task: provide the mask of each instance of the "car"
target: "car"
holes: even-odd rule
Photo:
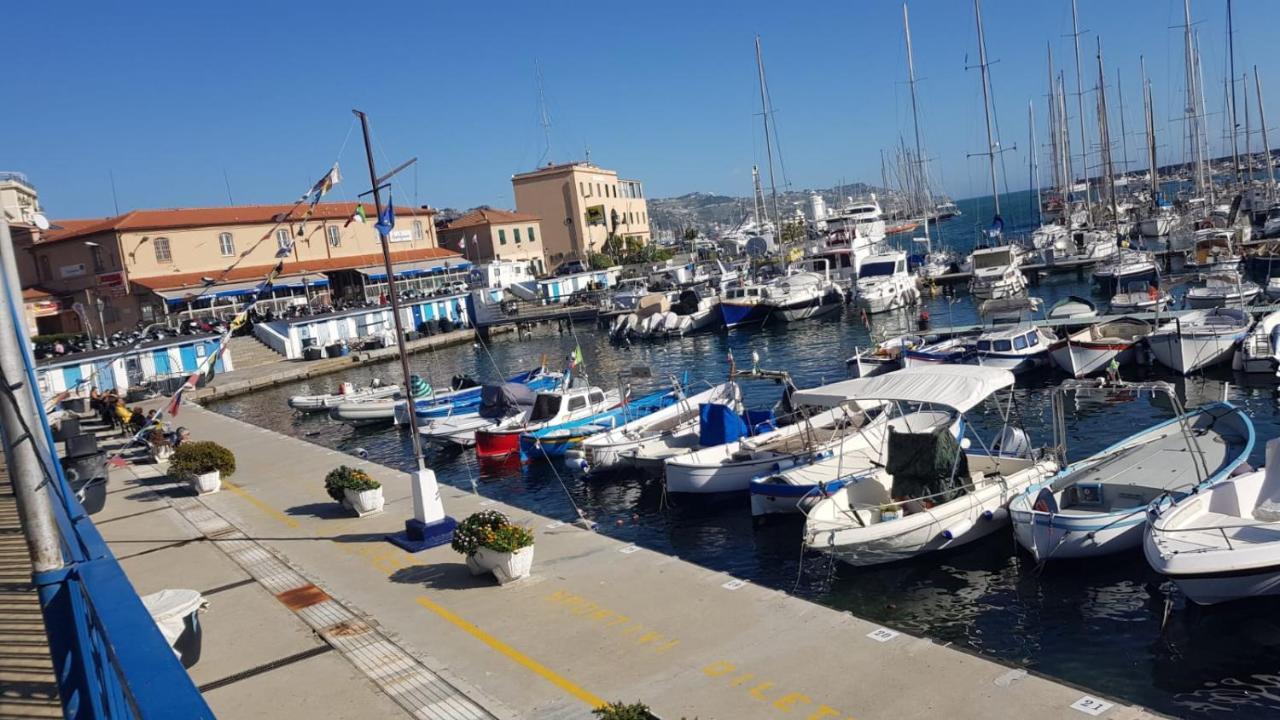
[[[436,291],[436,296],[455,295],[464,294],[468,291],[466,283],[460,281],[456,281],[445,284]]]
[[[561,276],[589,272],[589,267],[581,260],[574,260],[567,261],[558,266],[555,272],[555,276]]]

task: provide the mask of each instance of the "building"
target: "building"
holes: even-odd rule
[[[640,181],[619,179],[616,171],[604,169],[586,162],[546,166],[530,172],[513,175],[512,182],[517,212],[539,216],[543,221],[545,258],[550,269],[570,259],[586,260],[590,254],[604,251],[606,242],[612,236],[622,241],[646,243],[650,242],[650,229],[646,203]]]
[[[40,211],[37,191],[24,174],[15,172],[0,172],[0,211],[9,222],[33,226]]]
[[[217,334],[171,338],[143,343],[122,354],[119,348],[109,348],[44,359],[37,362],[36,374],[41,394],[47,397],[67,390],[76,390],[87,396],[91,387],[103,390],[115,390],[122,393],[129,389],[161,381],[180,382],[192,373],[203,367],[209,355],[217,351],[220,342]],[[231,349],[225,349],[214,363],[214,371],[220,373],[234,371]]]
[[[495,261],[511,261],[527,263],[535,275],[545,274],[547,270],[541,224],[538,215],[485,208],[480,208],[452,221],[438,232],[441,247],[460,253],[464,258],[477,265]]]
[[[278,262],[284,267],[262,307],[281,313],[299,305],[321,310],[326,305],[377,301],[388,289],[372,206],[366,206],[368,220],[358,218],[356,203],[321,203],[304,219],[306,206],[266,205],[131,211],[118,216],[91,220],[59,220],[48,232],[31,227],[14,235],[23,286],[57,299],[61,310],[34,317],[41,334],[77,332],[109,333],[146,324],[212,316],[225,317],[237,311]],[[428,294],[448,283],[465,278],[470,265],[453,252],[438,248],[433,221],[434,210],[396,207],[396,225],[389,238],[398,290],[411,295]],[[48,302],[48,298],[32,295],[32,302]]]

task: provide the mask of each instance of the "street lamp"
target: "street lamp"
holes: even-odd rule
[[[91,299],[89,295],[89,288],[85,287],[86,300],[90,300],[96,306],[102,338],[105,340],[107,336],[104,319],[104,315],[103,310],[104,304],[100,296],[95,293],[95,297]],[[100,244],[94,241],[87,240],[82,243],[87,247],[92,249],[101,247]],[[97,273],[99,268],[96,262],[94,268],[95,288],[96,286]]]

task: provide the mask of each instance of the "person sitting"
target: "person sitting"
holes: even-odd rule
[[[126,405],[123,399],[117,397],[114,407],[114,412],[118,426],[122,428],[129,428],[132,421],[133,413]]]
[[[128,429],[132,432],[136,433],[141,431],[148,419],[141,408],[136,406],[130,409],[130,418],[128,422]]]
[[[1156,302],[1159,298],[1159,290],[1157,286],[1151,283],[1148,287],[1147,295],[1149,299]]]
[[[191,436],[190,431],[184,427],[179,427],[170,435],[172,447],[176,448],[190,440]]]

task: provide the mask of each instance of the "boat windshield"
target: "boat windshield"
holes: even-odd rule
[[[547,420],[556,416],[559,411],[561,400],[560,395],[548,394],[538,394],[535,400],[530,417],[530,422],[538,422]]]
[[[983,269],[1010,265],[1010,259],[1007,252],[1000,252],[998,253],[976,253],[973,257],[973,265],[974,269]]]
[[[888,276],[893,274],[895,266],[894,261],[880,261],[876,262],[863,263],[859,270],[859,279],[865,278]]]

